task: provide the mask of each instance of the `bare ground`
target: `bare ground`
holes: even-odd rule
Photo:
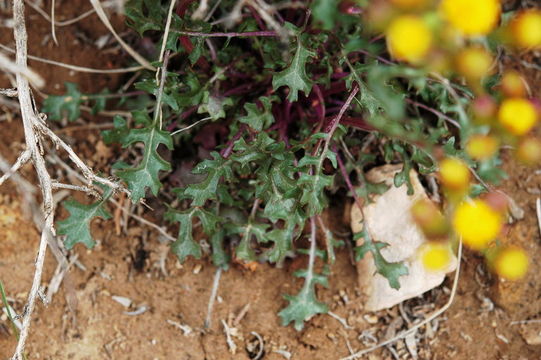
[[[260,264],[254,271],[235,267],[223,272],[210,328],[203,328],[215,270],[207,259],[179,264],[155,232],[131,221],[126,232],[117,236],[113,222],[96,221],[93,226],[99,244],[92,252],[78,245],[73,251],[84,268],[73,265],[61,288],[49,306],[38,305],[28,345],[29,359],[255,359],[260,345],[253,331],[264,339],[263,359],[285,359],[289,352],[293,359],[337,359],[350,354],[348,348],[359,350],[406,328],[409,321],[422,318],[446,302],[450,285],[449,279],[440,287],[399,307],[373,314],[364,312],[357,287],[357,274],[347,249],[340,251],[332,270],[329,289],[318,289],[318,296],[330,305],[332,312],[348,321],[348,329],[328,314],[314,317],[301,332],[280,325],[277,313],[287,303],[281,295],[296,292],[301,284],[291,274],[306,263],[302,257],[286,263],[282,269]],[[541,175],[508,159],[504,167],[510,175],[501,188],[525,211],[524,218],[510,226],[505,240],[525,246],[531,257],[531,270],[525,280],[515,283],[501,281],[488,273],[479,257],[468,251],[464,257],[461,278],[456,299],[449,311],[418,333],[415,342],[420,359],[541,359],[541,345],[527,345],[524,338],[532,339],[541,329],[536,323],[514,324],[518,320],[541,318],[540,239],[534,203],[541,192]],[[0,190],[0,277],[18,312],[22,311],[31,280],[39,236],[32,222],[23,215],[15,186],[6,183]],[[51,42],[49,23],[33,10],[27,8],[30,54],[68,63],[97,68],[118,67],[124,58],[113,42],[98,52],[93,42],[108,32],[94,15],[73,25],[56,29],[60,45],[56,46]],[[31,66],[46,78],[45,94],[61,92],[64,80],[78,83],[83,92],[96,92],[105,86],[115,90],[123,79],[118,76],[83,74],[31,61]],[[13,114],[13,118],[0,122],[0,154],[12,162],[22,147],[23,135],[16,113],[1,104],[2,113]],[[114,160],[114,152],[103,151],[104,157],[95,157],[99,137],[96,129],[82,132],[67,132],[79,152],[89,158],[97,169]],[[5,317],[0,317],[0,358],[11,357],[16,341]],[[63,1],[57,12],[58,19],[70,19],[91,7],[85,0]],[[413,357],[401,340],[392,350],[384,349],[365,357],[372,359],[392,359],[394,351],[402,360]],[[326,216],[338,232],[348,231],[340,209],[337,205]],[[47,258],[43,285],[47,285],[53,276],[57,263],[50,254]],[[11,46],[13,41],[10,28],[0,28],[0,43]],[[235,355],[227,342],[222,320],[232,326],[231,340],[236,346]],[[113,295],[126,297],[134,301],[129,309],[112,300]],[[539,71],[528,73],[533,89],[539,89]],[[31,166],[26,166],[22,174],[33,181]],[[148,309],[138,316],[125,313],[143,308]],[[0,86],[9,86],[9,78],[1,75]],[[122,19],[114,18],[113,25],[122,30]],[[160,268],[160,260],[165,257],[166,277]],[[157,214],[146,214],[150,220]]]

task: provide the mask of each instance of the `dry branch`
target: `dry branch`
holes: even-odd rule
[[[16,94],[18,98],[25,136],[26,150],[22,152],[15,163],[0,179],[0,185],[17,171],[26,161],[31,161],[37,174],[42,194],[44,218],[32,284],[22,316],[22,326],[18,342],[12,360],[23,360],[24,350],[30,327],[36,300],[41,295],[40,287],[46,251],[49,244],[52,246],[53,251],[58,258],[54,240],[55,231],[54,226],[54,217],[55,205],[53,194],[54,188],[76,190],[81,190],[91,194],[97,194],[93,188],[93,182],[98,182],[114,189],[127,192],[122,186],[115,182],[95,175],[92,171],[73,151],[70,146],[65,143],[52,131],[45,124],[45,117],[37,113],[34,104],[29,85],[27,59],[27,35],[24,14],[24,0],[14,0],[13,6],[14,28],[14,35],[16,46],[16,58],[14,70],[17,86]],[[42,141],[44,137],[50,139],[54,144],[67,152],[70,158],[81,171],[88,182],[88,186],[77,186],[53,182],[47,169],[43,153],[43,146]]]

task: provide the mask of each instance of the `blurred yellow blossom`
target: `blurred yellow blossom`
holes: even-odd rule
[[[440,162],[439,176],[441,181],[446,188],[450,190],[457,191],[465,191],[469,187],[470,177],[470,172],[468,166],[461,160],[457,158],[451,157],[453,158],[446,158]]]
[[[503,225],[503,219],[502,215],[480,199],[467,201],[460,204],[455,211],[453,219],[453,226],[456,232],[462,239],[465,245],[475,250],[480,250],[484,249],[497,237],[501,230]]]
[[[530,9],[531,10],[526,10],[518,14],[511,22],[510,27],[514,45],[524,48],[536,48],[541,47],[541,11]]]
[[[510,246],[499,250],[498,250],[493,262],[493,267],[497,274],[502,277],[509,280],[518,280],[522,278],[526,275],[528,268],[528,257],[524,251],[524,250],[514,246]]]
[[[474,159],[479,160],[485,160],[492,157],[497,151],[499,146],[499,141],[495,137],[487,135],[473,135],[468,141],[466,148],[467,153]]]
[[[421,258],[423,264],[426,269],[432,271],[441,271],[446,270],[449,266],[451,262],[452,258],[452,253],[449,244],[445,243],[440,243],[430,242],[423,245],[419,248],[419,254]]]
[[[498,22],[501,10],[499,0],[443,0],[440,5],[440,8],[444,18],[455,28],[463,34],[467,36],[472,36],[485,35],[491,32],[496,26]]]
[[[538,114],[533,104],[528,100],[521,98],[508,98],[503,101],[498,112],[498,119],[500,123],[506,130],[515,135],[520,136],[525,134],[531,130],[536,123]]]
[[[420,63],[425,57],[431,48],[432,42],[432,36],[431,31],[422,18],[411,15],[403,15],[394,19],[389,26],[387,30],[387,44],[390,52],[397,60],[404,60],[413,63]]]

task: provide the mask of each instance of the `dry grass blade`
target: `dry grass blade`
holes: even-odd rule
[[[27,67],[20,66],[13,62],[6,56],[0,53],[0,68],[5,71],[15,74],[22,74],[29,81],[35,86],[39,88],[43,87],[45,83],[42,77],[38,74],[32,70]]]
[[[27,57],[32,60],[37,61],[48,64],[65,68],[71,70],[80,72],[101,74],[122,73],[133,72],[138,71],[145,68],[144,66],[136,66],[127,68],[113,69],[97,69],[68,64],[35,56],[29,55]],[[15,50],[7,46],[0,44],[0,48],[8,52],[15,53]]]
[[[122,39],[116,32],[109,21],[101,4],[98,0],[90,0],[91,3],[98,16],[107,28],[113,35],[122,47],[140,64],[144,67],[155,72],[156,68],[153,66],[145,59],[126,43]]]
[[[71,25],[93,14],[96,11],[93,9],[89,10],[84,13],[72,19],[71,19],[64,21],[55,21],[55,26],[58,27],[62,27]],[[35,3],[31,1],[27,0],[24,1],[44,18],[48,21],[52,23],[51,17],[42,9]]]
[[[50,18],[51,28],[51,32],[52,38],[55,44],[58,46],[58,41],[56,36],[55,25],[55,8],[56,2],[55,0],[51,0],[51,14]]]

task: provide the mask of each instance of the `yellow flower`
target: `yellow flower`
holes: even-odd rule
[[[440,179],[443,184],[447,189],[457,191],[465,191],[469,187],[470,177],[470,172],[468,167],[463,161],[456,158],[446,158],[440,162],[440,166],[439,173]]]
[[[432,239],[440,239],[446,237],[449,233],[449,226],[447,220],[440,211],[438,207],[429,199],[420,199],[414,203],[410,210],[413,219],[423,232],[426,237]]]
[[[492,208],[482,200],[477,199],[475,200],[461,203],[457,208],[453,217],[453,226],[456,232],[462,239],[465,245],[475,250],[480,250],[484,249],[497,237],[501,230],[503,223],[503,216]]]
[[[501,89],[503,93],[506,97],[522,97],[526,96],[527,92],[526,83],[522,76],[516,71],[512,70],[510,71],[505,71],[502,77],[501,82]]]
[[[440,9],[445,19],[455,28],[463,34],[467,36],[472,36],[485,35],[491,32],[496,26],[499,19],[501,9],[499,0],[443,0],[440,5]]]
[[[492,55],[483,48],[481,47],[471,47],[462,49],[457,55],[455,60],[456,66],[456,71],[460,74],[471,80],[479,80],[488,74],[492,65],[493,61]]]
[[[479,160],[485,160],[491,157],[495,154],[498,149],[499,142],[495,137],[487,135],[473,135],[469,140],[466,146],[466,150],[469,155],[474,159]]]
[[[399,60],[404,60],[413,63],[418,63],[422,61],[429,51],[432,44],[432,34],[426,23],[420,17],[409,15],[404,15],[398,17],[392,21],[387,30],[387,45],[392,55]]]
[[[520,141],[516,150],[516,155],[517,159],[526,165],[532,166],[541,163],[541,142],[534,138],[525,138]]]
[[[537,121],[537,112],[533,104],[528,100],[521,98],[508,98],[503,101],[498,112],[498,118],[500,123],[506,130],[515,135],[520,136],[525,134],[531,130]]]
[[[541,11],[537,10],[527,10],[518,14],[512,21],[510,27],[515,46],[516,45],[523,48],[534,48],[541,47]]]
[[[452,255],[451,250],[448,244],[442,243],[435,243],[431,242],[423,245],[419,248],[419,254],[422,262],[425,268],[430,271],[442,271],[448,268],[450,264],[452,259]]]
[[[519,280],[526,275],[528,268],[528,257],[522,249],[515,247],[508,247],[497,251],[493,266],[498,275],[509,280]]]

